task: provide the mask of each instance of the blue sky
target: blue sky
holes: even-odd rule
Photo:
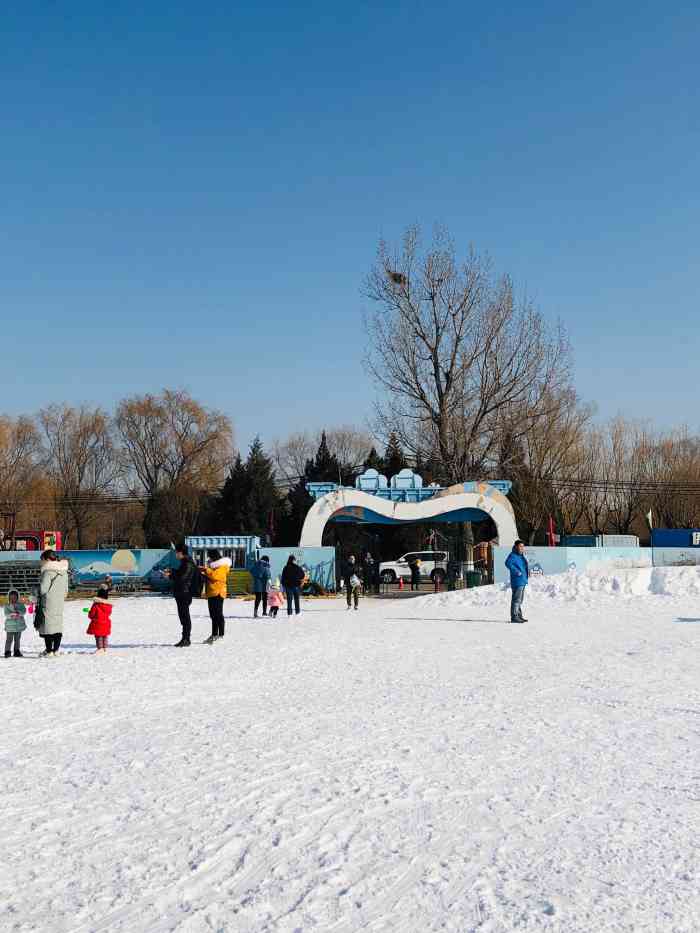
[[[486,4],[465,2],[332,4],[124,3],[113,7],[77,1],[67,5],[25,2],[4,16],[0,65],[0,297],[6,365],[0,370],[1,410],[16,414],[58,400],[98,402],[109,407],[123,395],[179,385],[231,415],[243,446],[258,432],[267,440],[301,428],[366,419],[374,393],[363,372],[362,284],[380,236],[395,240],[408,224],[446,224],[458,243],[487,251],[548,316],[561,318],[573,339],[578,389],[605,416],[619,413],[700,428],[694,387],[700,349],[699,210],[700,95],[697,76],[700,11],[691,3]]]

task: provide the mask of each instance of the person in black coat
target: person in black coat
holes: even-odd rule
[[[190,646],[191,626],[190,608],[192,601],[192,590],[195,580],[195,576],[198,572],[195,563],[189,555],[187,545],[181,544],[176,547],[175,554],[180,562],[179,566],[171,571],[166,571],[166,575],[171,579],[174,597],[176,602],[179,620],[182,626],[182,637],[175,647],[185,647]]]
[[[343,561],[341,565],[341,572],[343,577],[347,606],[347,610],[351,609],[353,602],[356,610],[359,608],[359,598],[361,587],[360,569],[354,555],[350,555],[347,560]]]
[[[294,610],[296,615],[300,614],[300,602],[301,586],[306,575],[304,570],[297,564],[294,556],[290,555],[288,561],[283,570],[281,577],[281,584],[287,596],[287,610],[288,616],[292,616],[292,605],[294,602]]]
[[[417,592],[420,588],[420,560],[415,556],[409,564],[411,575],[411,591],[416,590]]]

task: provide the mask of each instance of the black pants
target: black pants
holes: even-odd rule
[[[418,591],[420,588],[420,577],[412,575],[411,580],[411,591]]]
[[[177,594],[175,597],[178,615],[182,628],[182,639],[189,642],[191,635],[191,625],[190,608],[192,601],[192,595]]]
[[[223,637],[225,624],[223,610],[224,598],[220,596],[214,596],[207,599],[209,612],[212,623],[212,637]]]
[[[10,653],[13,649],[15,653],[20,652],[20,645],[22,632],[11,632],[6,634],[5,647],[5,654]]]
[[[258,610],[262,601],[263,615],[267,615],[267,591],[263,592],[255,592],[255,600],[254,613],[257,617]]]
[[[269,612],[269,616],[273,618],[276,618],[278,611],[278,606],[274,606],[270,608]]]
[[[287,600],[287,610],[288,616],[292,616],[292,605],[294,602],[294,608],[295,614],[300,614],[300,587],[294,587],[292,588],[287,588],[286,592]]]
[[[349,609],[354,599],[354,604],[355,608],[358,608],[360,587],[359,585],[346,584],[345,588],[347,605]]]
[[[62,633],[58,633],[56,634],[48,634],[43,636],[45,643],[47,653],[55,653],[59,650],[62,638]]]

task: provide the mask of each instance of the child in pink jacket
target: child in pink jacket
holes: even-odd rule
[[[276,618],[279,609],[283,603],[283,597],[278,583],[276,582],[270,586],[270,590],[268,594],[268,613],[271,618]]]

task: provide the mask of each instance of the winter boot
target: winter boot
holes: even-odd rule
[[[5,651],[4,656],[5,658],[9,658],[12,656],[10,651]]]
[[[210,637],[205,640],[204,644],[212,645],[217,639],[217,636],[216,636],[212,634]]]
[[[22,659],[23,655],[20,650],[15,650],[13,654],[14,657],[18,657]]]

